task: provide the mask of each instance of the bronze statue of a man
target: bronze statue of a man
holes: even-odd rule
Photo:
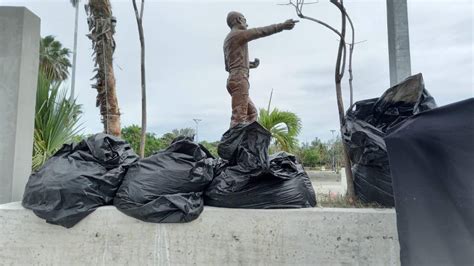
[[[227,89],[232,98],[232,107],[231,128],[239,123],[250,122],[256,121],[257,117],[257,109],[249,97],[249,69],[258,67],[260,60],[256,58],[253,62],[249,62],[248,47],[248,42],[259,38],[264,37],[286,30],[292,30],[297,21],[291,19],[287,20],[283,23],[263,27],[247,29],[248,26],[245,18],[241,13],[233,11],[227,15],[227,23],[231,30],[225,39],[224,44],[225,70],[230,73],[227,82]]]

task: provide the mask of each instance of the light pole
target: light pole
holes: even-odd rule
[[[335,145],[334,136],[335,130],[330,130],[332,134],[332,149],[331,147],[332,151],[332,169],[335,173],[336,172],[335,165]]]
[[[74,0],[76,1],[71,1],[71,2],[75,8],[75,16],[74,37],[74,44],[72,69],[71,84],[70,99],[74,101],[75,93],[75,78],[76,68],[77,48],[78,27],[78,16],[80,0]]]
[[[199,122],[203,120],[201,119],[194,118],[193,120],[196,124],[196,143],[199,143],[198,131],[199,129]]]

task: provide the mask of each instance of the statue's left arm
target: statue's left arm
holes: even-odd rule
[[[254,61],[250,61],[249,64],[249,68],[252,69],[253,69],[258,67],[260,62],[258,58],[255,58]]]

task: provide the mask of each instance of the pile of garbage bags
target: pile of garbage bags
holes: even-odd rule
[[[241,124],[227,131],[224,135],[218,149],[221,158],[216,159],[201,145],[197,144],[188,138],[178,138],[166,149],[140,160],[124,140],[105,134],[97,134],[78,143],[65,145],[37,171],[31,175],[26,186],[22,204],[25,208],[33,210],[35,214],[50,223],[70,228],[96,209],[101,206],[113,204],[123,213],[147,222],[164,223],[179,223],[192,221],[200,215],[205,205],[238,208],[292,208],[315,207],[316,197],[309,178],[294,156],[286,153],[279,153],[269,157],[268,148],[271,138],[271,134],[256,122],[250,124]]]
[[[316,203],[315,194],[310,180],[303,168],[296,160],[294,156],[283,152],[268,156],[268,149],[271,139],[270,133],[259,124],[255,122],[250,124],[241,124],[232,128],[225,133],[218,148],[218,152],[222,159],[217,165],[214,179],[205,192],[205,204],[212,206],[236,208],[297,208],[314,207]]]
[[[422,73],[408,77],[402,82],[390,88],[380,97],[356,102],[348,111],[346,115],[346,122],[343,128],[343,141],[348,147],[353,173],[355,192],[359,199],[365,202],[374,202],[384,206],[390,207],[394,206],[394,201],[390,168],[386,145],[384,139],[389,132],[400,125],[409,118],[416,114],[436,108],[436,103],[424,86]]]

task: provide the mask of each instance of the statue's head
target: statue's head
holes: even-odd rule
[[[246,20],[243,14],[240,13],[235,11],[232,11],[228,13],[227,18],[227,25],[231,28],[237,27],[239,29],[247,29],[248,25],[247,26]]]

